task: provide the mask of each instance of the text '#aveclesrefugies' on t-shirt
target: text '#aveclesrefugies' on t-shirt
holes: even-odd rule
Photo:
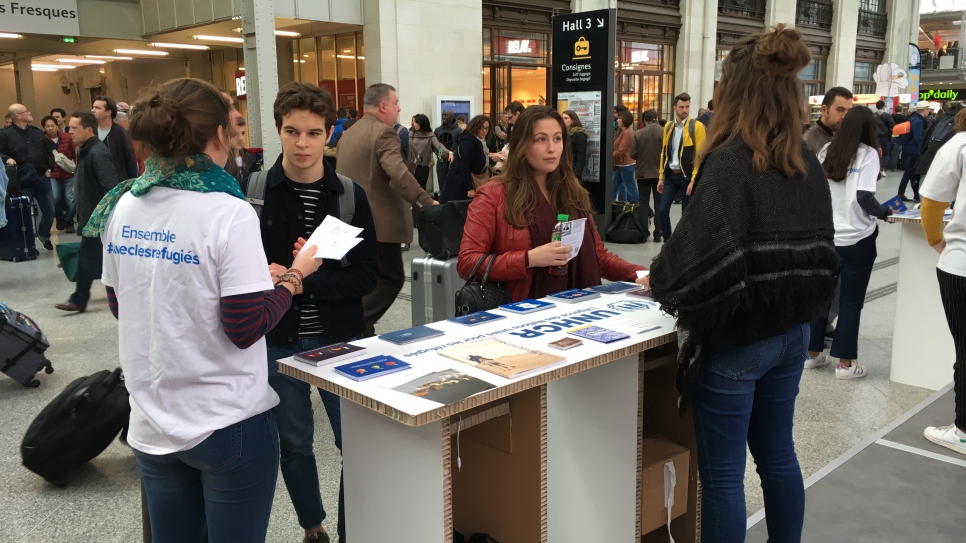
[[[200,258],[191,251],[171,250],[167,247],[145,247],[138,243],[131,245],[119,245],[108,241],[107,248],[107,254],[167,260],[177,265],[182,263],[200,265]],[[139,230],[123,224],[121,231],[121,237],[127,239],[161,242],[166,243],[174,243],[178,235],[170,230],[155,231],[149,230]]]

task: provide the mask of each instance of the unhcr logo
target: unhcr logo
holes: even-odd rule
[[[655,302],[632,300],[623,300],[618,302],[614,302],[607,305],[608,308],[614,310],[622,312],[629,312],[640,311],[658,308],[659,304]]]

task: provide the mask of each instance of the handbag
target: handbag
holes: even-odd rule
[[[70,174],[74,174],[76,170],[76,163],[65,155],[55,150],[54,149],[53,154],[56,165],[63,169],[66,173]]]
[[[78,268],[78,255],[80,246],[80,242],[71,242],[69,243],[59,243],[55,246],[57,255],[60,262],[58,265],[64,272],[69,281],[75,282]]]
[[[512,299],[508,291],[502,283],[494,282],[486,283],[491,268],[496,258],[496,254],[485,254],[477,262],[464,286],[456,294],[456,315],[460,316],[476,312],[494,309],[501,305],[511,303]],[[474,280],[477,271],[487,257],[491,257],[484,272],[482,280],[478,283]]]
[[[491,178],[490,170],[487,163],[484,167],[483,172],[478,174],[471,171],[471,176],[473,183],[473,191],[477,190]],[[457,147],[457,155],[462,163],[461,151],[459,147]]]
[[[419,209],[416,219],[416,226],[418,230],[418,243],[423,250],[434,258],[445,260],[457,255],[459,251],[470,200],[456,200],[439,205],[425,206]]]

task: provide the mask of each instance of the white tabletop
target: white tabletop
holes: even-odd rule
[[[655,347],[675,341],[674,319],[663,314],[655,302],[624,294],[602,294],[600,298],[577,303],[557,303],[556,307],[526,315],[520,315],[497,309],[490,312],[507,317],[470,327],[446,321],[435,322],[427,326],[443,331],[445,335],[403,345],[397,345],[374,337],[351,343],[368,348],[365,355],[327,366],[318,367],[289,358],[278,360],[280,371],[332,392],[412,426],[419,426],[550,381]],[[566,357],[565,361],[508,379],[437,354],[443,347],[493,336],[523,348],[534,349]],[[422,376],[449,369],[456,370],[493,384],[495,388],[448,406],[433,401],[396,391],[392,388]],[[621,318],[661,327],[608,345],[583,338],[583,345],[564,351],[554,350],[547,343],[569,336],[566,330],[589,324],[631,333],[620,325]],[[358,382],[336,373],[333,367],[379,355],[391,355],[412,365],[410,370]]]

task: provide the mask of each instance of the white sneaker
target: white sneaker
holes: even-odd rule
[[[808,358],[804,363],[804,369],[813,369],[819,367],[828,365],[830,361],[829,357],[825,353],[821,353],[813,358]]]
[[[836,368],[836,378],[845,380],[866,377],[867,373],[865,368],[857,363],[857,361],[854,361],[850,367],[843,367],[840,363]]]
[[[934,443],[952,450],[961,454],[966,455],[966,438],[960,436],[961,433],[957,431],[955,424],[944,427],[927,427],[923,433],[925,438]]]

